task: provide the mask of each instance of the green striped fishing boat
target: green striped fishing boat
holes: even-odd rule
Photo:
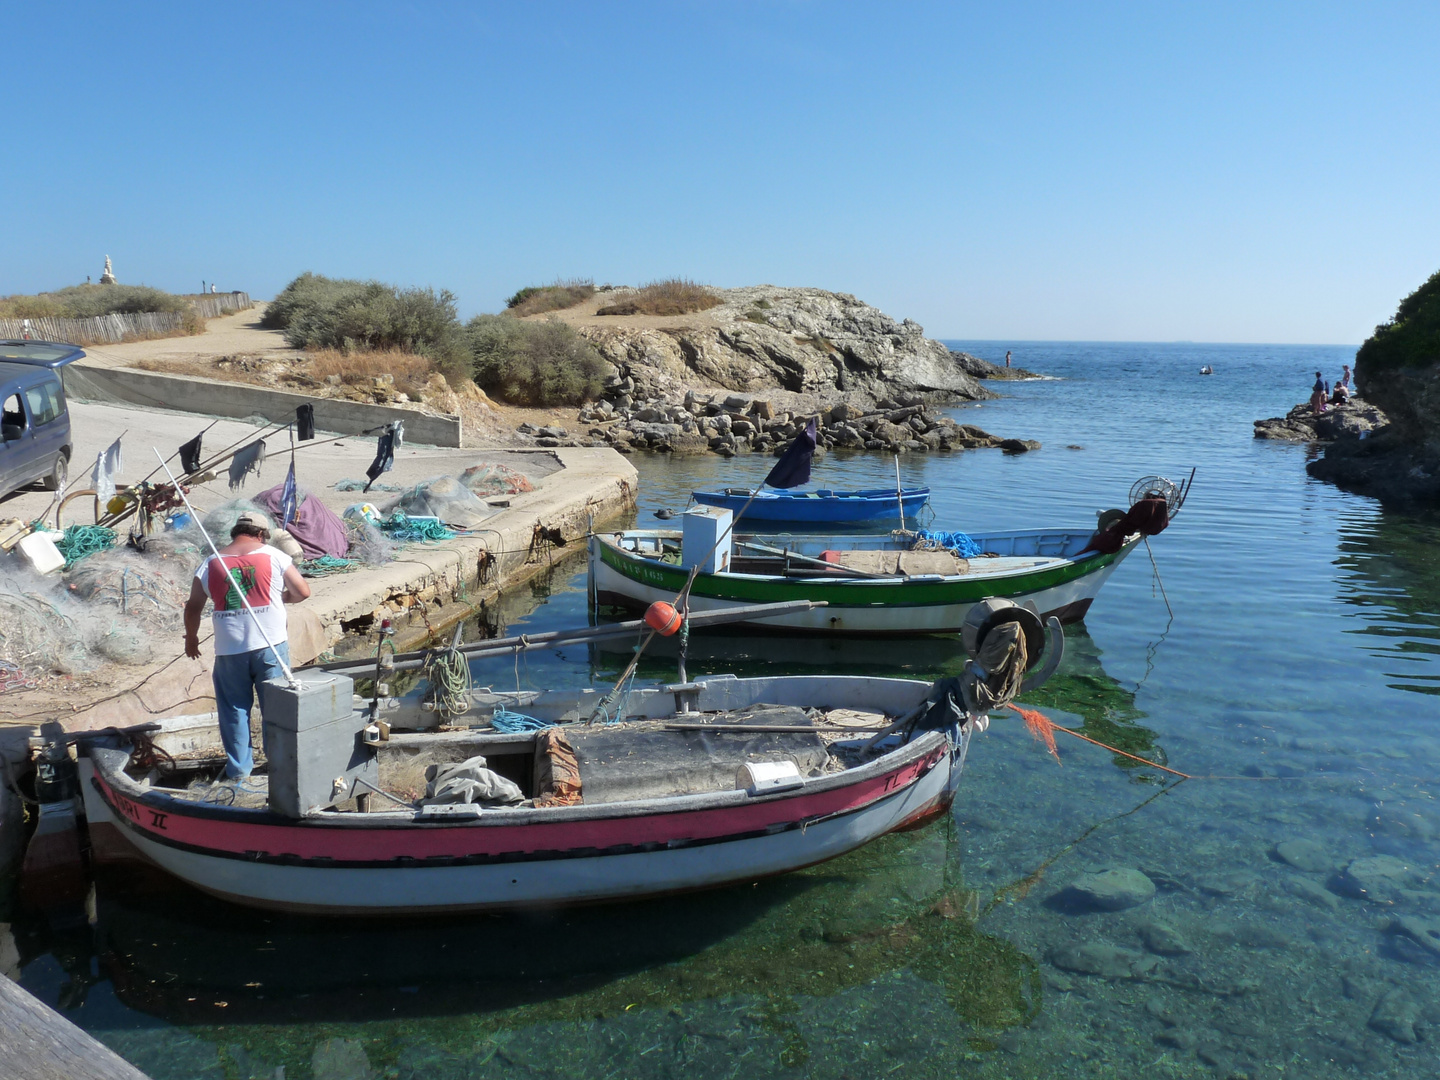
[[[1083,551],[1095,532],[1093,528],[1025,530],[971,535],[983,554],[964,559],[947,550],[913,550],[913,535],[845,536],[737,535],[709,557],[715,572],[698,572],[690,593],[691,611],[702,611],[791,600],[825,601],[825,607],[754,623],[756,631],[857,635],[921,635],[958,632],[971,605],[987,597],[1004,597],[1067,623],[1082,619],[1105,580],[1142,539],[1139,534],[1127,537],[1117,552]],[[656,600],[673,601],[688,580],[689,564],[682,555],[682,533],[671,530],[635,530],[591,535],[588,550],[591,604],[643,610]]]

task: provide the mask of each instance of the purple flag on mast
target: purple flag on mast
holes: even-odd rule
[[[763,483],[772,487],[781,489],[792,488],[806,483],[810,480],[812,459],[816,444],[817,428],[815,419],[811,418],[804,429],[795,439],[778,460]]]

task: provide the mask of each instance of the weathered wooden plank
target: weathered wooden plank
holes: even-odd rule
[[[146,1075],[62,1016],[46,1006],[9,978],[0,975],[0,1076],[8,1080],[148,1080]]]

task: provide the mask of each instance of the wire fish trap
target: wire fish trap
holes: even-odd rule
[[[1169,513],[1172,517],[1183,501],[1184,493],[1182,486],[1162,476],[1154,475],[1144,477],[1134,483],[1129,491],[1129,504],[1133,506],[1145,498],[1163,498],[1167,505]]]

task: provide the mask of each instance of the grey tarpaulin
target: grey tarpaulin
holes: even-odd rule
[[[461,804],[506,805],[523,802],[523,794],[517,785],[486,767],[486,757],[477,755],[462,762],[427,766],[425,773],[427,784],[426,797],[421,805]]]

